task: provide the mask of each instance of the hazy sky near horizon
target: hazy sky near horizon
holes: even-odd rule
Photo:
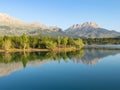
[[[100,26],[107,29],[120,31],[120,0],[0,0],[0,13],[4,13],[8,14],[13,17],[17,18],[26,22],[38,22],[47,25],[53,26],[57,26],[62,28],[65,29],[74,24],[78,24],[86,22],[95,22]]]

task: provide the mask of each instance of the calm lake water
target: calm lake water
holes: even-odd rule
[[[120,50],[108,50],[86,49],[79,51],[75,52],[59,53],[52,53],[48,52],[48,53],[43,52],[21,53],[0,53],[0,90],[120,90]]]
[[[109,45],[88,45],[84,47],[90,48],[88,47],[93,48],[91,47],[95,48],[99,48],[112,49],[120,49],[120,45],[119,44],[117,45],[111,45],[107,44]]]

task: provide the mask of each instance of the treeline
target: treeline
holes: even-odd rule
[[[93,44],[120,44],[120,38],[85,38],[87,39],[82,39],[85,45],[86,44],[90,45]]]
[[[73,47],[78,48],[82,48],[84,45],[81,39],[76,39],[65,37],[61,37],[59,36],[56,38],[41,36],[37,37],[39,36],[28,36],[25,34],[21,35],[23,36],[8,36],[0,37],[0,49],[6,50],[13,49],[25,49],[23,50],[32,48],[39,49],[49,49],[60,48]]]

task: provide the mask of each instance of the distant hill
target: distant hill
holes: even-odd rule
[[[120,36],[120,32],[112,31],[99,27],[96,23],[91,22],[87,22],[83,24],[77,24],[72,26],[66,30],[63,31],[61,28],[54,26],[47,26],[39,23],[33,22],[35,23],[27,23],[20,20],[14,18],[6,14],[0,14],[0,36],[8,35],[15,36],[19,36],[23,34],[24,33],[28,34],[26,35],[37,36],[41,35],[48,36],[56,37],[59,36],[67,36],[74,37],[91,38],[103,38],[116,37]]]

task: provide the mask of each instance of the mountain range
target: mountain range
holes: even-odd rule
[[[86,22],[82,24],[76,24],[70,27],[66,30],[64,30],[58,27],[54,26],[46,26],[46,25],[35,22],[31,23],[27,23],[22,21],[18,19],[16,19],[6,14],[0,14],[0,36],[8,35],[13,36],[19,36],[23,34],[24,33],[28,34],[26,35],[37,36],[41,35],[48,36],[54,36],[52,37],[63,36],[75,37],[88,38],[103,38],[118,37],[120,36],[120,32],[108,30],[100,27],[95,23],[93,22]]]

